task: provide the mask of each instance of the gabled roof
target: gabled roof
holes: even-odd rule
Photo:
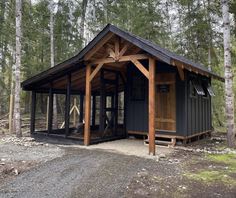
[[[122,30],[114,25],[108,24],[92,41],[75,56],[61,63],[60,63],[55,66],[36,75],[22,82],[23,89],[27,90],[27,87],[42,80],[49,78],[62,72],[68,70],[77,65],[77,68],[79,63],[83,63],[83,59],[86,54],[104,37],[110,32],[126,40],[136,46],[145,51],[151,55],[168,64],[170,64],[174,61],[178,61],[196,70],[200,73],[202,72],[210,76],[219,80],[224,81],[224,78],[210,71],[202,65],[194,62],[182,56],[178,55],[151,42],[147,40],[132,34],[126,31]]]

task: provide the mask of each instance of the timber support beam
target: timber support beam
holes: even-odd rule
[[[70,117],[70,104],[71,88],[71,75],[70,73],[67,77],[67,86],[66,93],[65,108],[65,136],[67,137],[69,134]]]
[[[90,125],[91,109],[91,84],[90,80],[91,70],[91,65],[87,65],[86,68],[86,82],[85,99],[85,117],[84,134],[84,145],[88,146],[90,143]]]
[[[49,100],[48,115],[48,120],[47,127],[48,133],[49,135],[52,131],[52,127],[53,115],[53,91],[52,84],[50,85],[49,94]]]
[[[84,104],[84,95],[82,94],[80,94],[80,102],[79,113],[80,111],[79,122],[82,123],[83,123],[83,118],[84,120],[83,116],[83,112],[84,106],[83,108]]]
[[[155,59],[151,58],[149,58],[149,106],[148,104],[149,111],[148,109],[149,115],[149,150],[149,154],[151,154],[155,155],[155,108],[155,72],[156,74],[155,67]]]
[[[30,131],[32,135],[35,131],[35,120],[36,106],[36,92],[34,91],[32,91],[31,100],[31,115],[30,130]]]

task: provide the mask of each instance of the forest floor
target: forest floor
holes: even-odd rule
[[[28,137],[20,140],[11,136],[0,136],[0,197],[110,197],[198,197],[221,197],[232,198],[236,196],[236,151],[227,149],[224,134],[215,134],[213,138],[199,141],[184,147],[178,146],[163,155],[159,154],[158,157],[149,158],[123,154],[119,152],[96,148],[88,149],[80,146],[76,146],[73,142],[61,140],[37,141]]]

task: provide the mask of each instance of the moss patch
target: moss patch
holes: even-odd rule
[[[207,184],[216,183],[220,183],[224,185],[235,186],[236,186],[236,179],[234,176],[236,173],[236,155],[234,154],[209,154],[211,155],[206,155],[206,159],[212,163],[212,166],[215,166],[214,169],[210,166],[193,173],[191,172],[186,173],[185,175],[187,178],[207,183]]]
[[[229,171],[231,171],[236,172],[236,154],[210,154],[212,155],[208,155],[207,158],[209,159],[213,162],[217,162],[223,164],[228,167],[229,167]]]
[[[223,171],[217,171],[203,170],[196,173],[188,173],[184,175],[188,177],[186,178],[193,179],[199,181],[204,182],[208,184],[215,183],[220,183],[225,185],[236,186],[236,179],[230,176]]]

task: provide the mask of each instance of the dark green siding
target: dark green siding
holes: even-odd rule
[[[186,136],[209,130],[211,130],[211,99],[209,95],[207,99],[197,95],[195,98],[191,98],[189,92],[189,72],[185,71],[186,77],[185,81],[181,81],[178,73],[175,67],[169,65],[161,62],[157,62],[157,73],[170,72],[176,73],[176,135]],[[144,100],[140,101],[136,101],[131,99],[131,82],[132,76],[137,75],[142,75],[138,69],[132,64],[127,65],[127,97],[126,126],[128,131],[148,131],[148,81],[149,80],[145,79],[145,89],[143,94],[145,95]],[[143,65],[147,65],[147,62],[143,62]],[[201,80],[202,77],[198,76]],[[208,79],[209,83],[211,81]]]
[[[191,97],[189,91],[189,82],[190,76],[194,76],[188,72],[187,73],[187,82],[186,84],[188,92],[187,93],[187,130],[187,135],[192,135],[200,132],[204,132],[210,130],[211,130],[211,98],[208,93],[208,97],[206,98],[197,94],[196,97]],[[201,83],[203,79],[203,77],[199,75],[194,75]],[[204,79],[210,83],[210,79]]]

